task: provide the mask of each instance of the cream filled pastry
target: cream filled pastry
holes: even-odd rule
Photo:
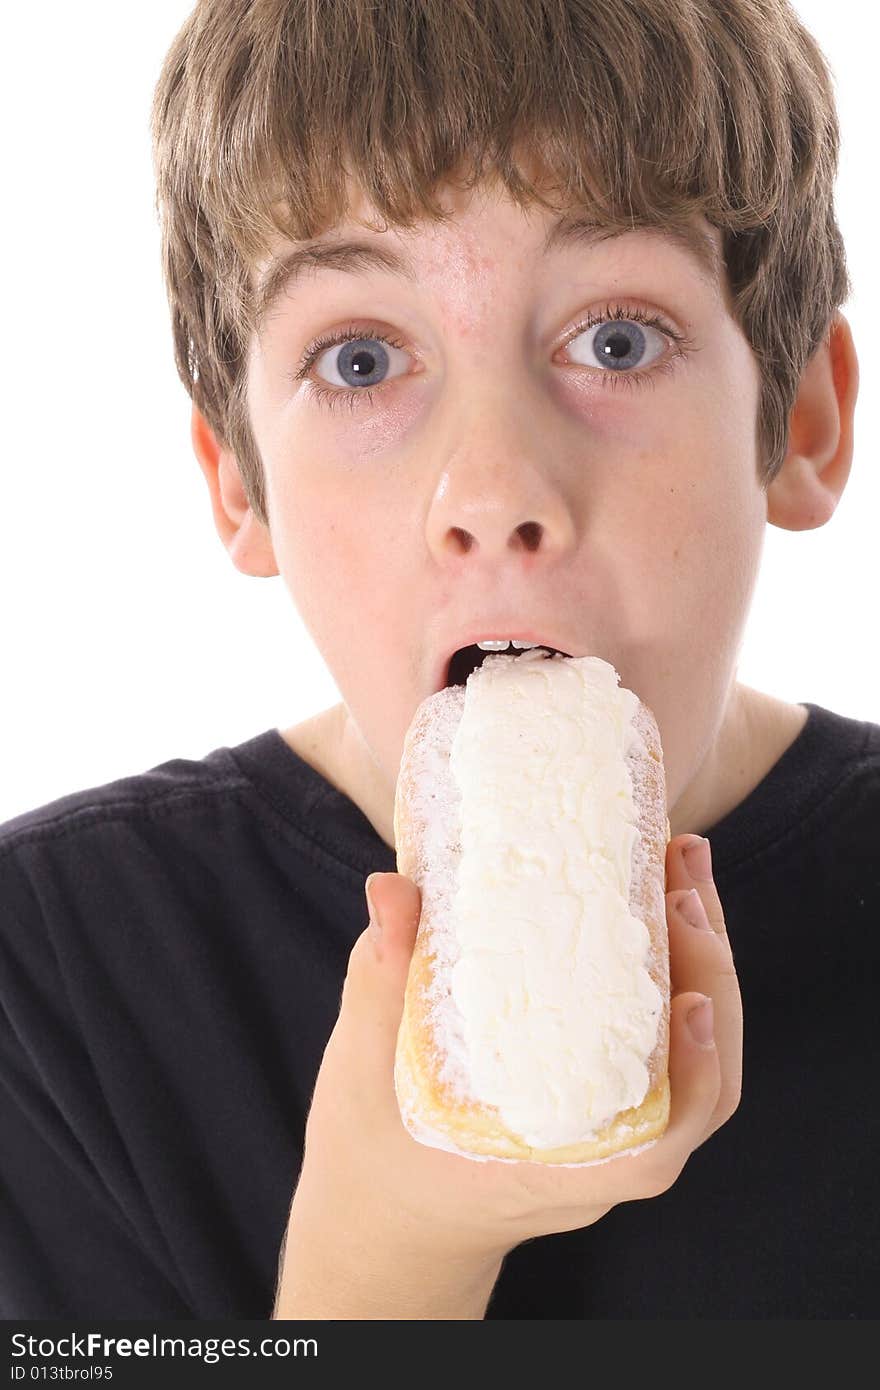
[[[668,1123],[669,970],[665,913],[665,849],[669,836],[662,751],[655,718],[608,663],[596,657],[567,657],[537,648],[514,655],[490,653],[462,686],[450,686],[421,702],[406,736],[396,791],[394,817],[397,869],[420,887],[422,907],[397,1043],[394,1081],[403,1122],[415,1140],[472,1158],[569,1164],[592,1163],[654,1142]]]

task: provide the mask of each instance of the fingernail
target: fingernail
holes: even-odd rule
[[[696,889],[690,889],[676,904],[677,910],[692,927],[699,930],[711,931],[712,929],[700,896]]]
[[[697,882],[712,882],[712,871],[711,850],[709,840],[701,836],[698,840],[687,846],[683,852],[684,863],[691,877]]]
[[[714,1013],[712,999],[706,996],[702,1002],[694,1006],[689,1012],[686,1019],[689,1030],[693,1039],[698,1045],[703,1047],[710,1046],[713,1042],[714,1020]]]
[[[372,874],[366,879],[365,890],[369,913],[369,923],[368,930],[373,941],[378,944],[381,939],[382,928],[380,919],[370,891],[371,882],[376,874]]]

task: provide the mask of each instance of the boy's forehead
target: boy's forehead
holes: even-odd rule
[[[511,246],[537,258],[575,246],[586,248],[622,238],[642,244],[664,245],[685,256],[710,292],[723,293],[724,257],[720,231],[703,216],[676,219],[658,224],[629,226],[605,222],[592,210],[574,206],[546,209],[537,204],[523,208],[496,181],[466,189],[446,184],[435,193],[448,221],[424,217],[407,229],[386,223],[362,190],[346,182],[348,201],[344,215],[335,226],[304,242],[278,237],[252,273],[258,331],[268,311],[305,271],[319,266],[362,273],[379,269],[418,283],[437,272],[473,283]]]

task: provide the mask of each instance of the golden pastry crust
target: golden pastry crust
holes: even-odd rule
[[[665,910],[665,851],[670,829],[666,814],[665,778],[659,732],[652,712],[640,701],[635,724],[648,753],[634,750],[627,758],[641,835],[641,850],[634,856],[629,907],[633,914],[645,923],[651,941],[649,971],[663,1002],[656,1046],[648,1060],[649,1090],[640,1106],[621,1112],[588,1141],[549,1149],[533,1148],[503,1123],[496,1108],[461,1097],[441,1075],[443,1057],[437,1037],[431,1000],[443,934],[448,931],[449,908],[460,849],[455,837],[454,794],[449,762],[452,736],[464,706],[464,687],[448,687],[421,703],[406,737],[395,799],[394,820],[397,870],[417,883],[422,894],[421,918],[407,981],[403,1013],[397,1041],[394,1081],[402,1119],[411,1134],[423,1142],[471,1157],[560,1164],[582,1164],[600,1161],[655,1141],[667,1127],[670,1099],[668,1077],[669,999],[668,943]],[[437,863],[437,826],[441,828],[442,862]]]

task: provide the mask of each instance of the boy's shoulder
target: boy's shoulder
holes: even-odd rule
[[[827,778],[845,784],[854,777],[863,780],[866,785],[880,786],[880,722],[842,714],[815,703],[801,702],[809,715],[792,747],[792,765],[813,773],[813,780],[817,786]]]
[[[278,865],[282,875],[300,882],[337,880],[340,887],[358,891],[369,871],[394,868],[394,852],[381,842],[359,808],[289,747],[277,728],[268,729],[241,743],[217,747],[202,757],[178,757],[105,783],[75,790],[0,823],[0,892],[24,893],[28,885],[55,885],[55,906],[101,899],[114,884],[121,893],[156,893],[157,884],[203,881],[208,884],[250,883],[256,892]]]
[[[705,832],[710,840],[717,881],[728,890],[761,877],[769,863],[788,866],[812,863],[848,841],[851,862],[859,861],[858,873],[864,872],[874,856],[873,843],[880,818],[880,723],[844,715],[814,703],[802,702],[808,716],[799,733],[749,794],[726,815]]]
[[[178,804],[212,798],[246,784],[247,780],[228,747],[214,749],[202,758],[173,758],[145,770],[127,774],[109,781],[69,792],[8,819],[0,824],[0,857],[27,843],[64,837],[108,822],[148,816]]]

